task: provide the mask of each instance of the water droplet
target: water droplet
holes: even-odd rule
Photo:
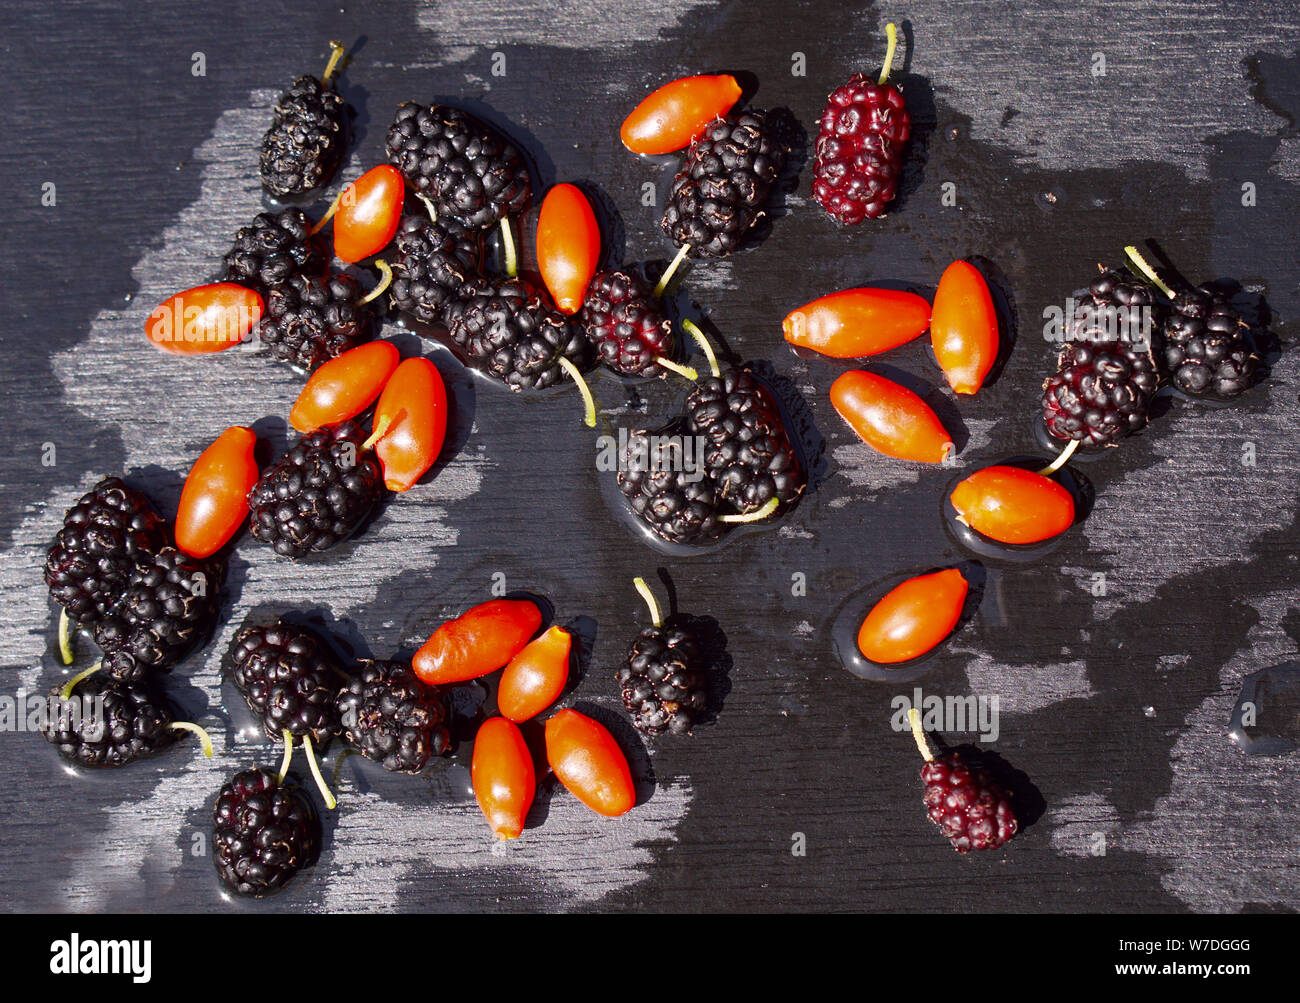
[[[1147,706],[1143,708],[1144,716],[1149,719],[1154,719],[1156,716],[1156,709],[1152,706]]]
[[[1245,754],[1264,756],[1284,755],[1300,747],[1300,662],[1292,661],[1258,671],[1245,678],[1229,722],[1229,737]]]

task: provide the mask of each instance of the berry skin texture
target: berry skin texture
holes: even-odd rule
[[[476,799],[498,840],[519,838],[536,793],[535,770],[531,754],[518,727],[503,717],[492,717],[482,723],[475,737],[471,769],[472,785]]]
[[[281,622],[265,627],[251,626],[241,630],[232,642],[230,679],[262,724],[267,737],[274,742],[282,742],[285,729],[296,740],[308,735],[317,747],[325,746],[341,729],[337,701],[342,673],[333,655],[313,634],[292,625]]]
[[[352,421],[324,428],[303,437],[266,470],[248,495],[250,535],[269,545],[281,556],[297,559],[311,552],[327,550],[352,534],[374,505],[382,490],[382,473],[372,452],[362,448],[366,437],[358,425]]]
[[[861,74],[856,74],[830,94],[821,118],[815,148],[813,197],[835,221],[848,226],[881,216],[895,195],[905,149],[910,136],[911,120],[902,94],[893,85],[881,84]]]
[[[963,854],[973,850],[995,849],[1010,840],[1019,829],[1009,793],[995,782],[983,767],[968,762],[955,750],[922,765],[920,773],[925,786],[924,799],[928,816],[950,841],[957,852]]]
[[[844,359],[866,357],[889,351],[918,337],[930,326],[931,306],[923,297],[906,291],[864,287],[845,290],[821,297],[793,311],[783,321],[783,331],[786,341],[795,346],[809,349],[825,356]]]
[[[328,360],[336,358],[371,337],[374,321],[372,313],[361,301],[363,294],[360,284],[350,275],[341,273],[323,277],[297,275],[271,290],[266,299],[266,311],[256,328],[256,334],[273,358],[289,365],[299,372],[310,373]]]
[[[589,284],[596,271],[601,251],[601,235],[594,211],[582,191],[572,184],[558,184],[547,193],[539,213],[536,240],[538,268],[557,308],[566,315],[576,314],[582,307]]]
[[[117,768],[162,751],[177,739],[179,733],[170,727],[173,716],[165,701],[149,686],[118,681],[98,672],[81,681],[67,701],[61,698],[61,685],[52,689],[48,696],[48,715],[41,720],[40,732],[56,749],[62,758],[76,765],[93,768]]]
[[[475,679],[502,667],[521,651],[541,626],[542,614],[536,604],[528,600],[495,599],[475,606],[458,617],[439,626],[415,655],[413,665],[418,676],[427,684],[442,685]]]
[[[1120,439],[1141,429],[1147,423],[1151,401],[1161,378],[1156,360],[1163,307],[1158,305],[1150,288],[1124,271],[1105,270],[1086,289],[1073,294],[1080,306],[1067,322],[1066,341],[1058,357],[1058,371],[1043,384],[1042,415],[1047,434],[1064,442],[1077,439],[1085,449],[1115,445]]]
[[[695,469],[685,470],[680,451],[672,442],[643,431],[629,434],[627,450],[620,457],[617,482],[634,516],[658,537],[670,543],[685,544],[708,543],[721,537],[726,532],[726,524],[720,521],[721,505],[713,479],[699,468],[703,458],[694,458]]]
[[[295,80],[289,90],[281,95],[275,106],[273,122],[263,139],[260,154],[260,170],[263,186],[271,195],[279,197],[305,194],[329,182],[342,159],[345,137],[345,102],[331,87],[312,75],[304,75]]]
[[[264,309],[263,297],[255,291],[232,281],[199,286],[173,295],[153,310],[145,324],[146,335],[156,347],[173,354],[209,354],[225,350],[243,342],[262,317]]]
[[[68,510],[47,554],[43,576],[53,599],[65,608],[71,620],[90,625],[106,617],[126,590],[134,569],[164,547],[165,537],[161,521],[147,498],[116,477],[106,477],[97,483]]]
[[[671,357],[675,343],[671,321],[664,316],[659,302],[646,282],[634,271],[620,269],[597,273],[588,286],[580,320],[587,337],[603,364],[618,374],[629,377],[646,378],[665,375],[667,370],[657,364],[656,359]]]
[[[390,165],[380,165],[371,169],[347,186],[339,196],[333,220],[334,255],[344,262],[354,263],[379,252],[393,239],[400,221],[405,195],[405,188],[401,174]]]
[[[568,358],[580,371],[589,365],[590,350],[585,335],[528,283],[516,278],[498,282],[485,279],[474,279],[464,286],[458,300],[447,310],[447,324],[451,339],[473,366],[501,381],[512,391],[547,388],[568,378],[558,360],[562,356]]]
[[[1180,391],[1190,396],[1229,400],[1241,395],[1258,381],[1259,359],[1252,351],[1245,323],[1224,297],[1209,287],[1203,286],[1197,289],[1181,291],[1175,297],[1163,330],[1164,351],[1161,361],[1170,383]]]
[[[374,430],[385,429],[373,449],[383,471],[385,487],[395,492],[404,492],[412,488],[437,460],[444,442],[448,419],[448,407],[445,386],[436,366],[426,358],[418,357],[406,360],[398,365],[379,396],[373,420]]]
[[[216,621],[223,568],[216,562],[194,558],[175,548],[166,546],[135,566],[126,590],[107,618],[95,624],[95,640],[103,651],[102,668],[110,676],[132,682],[141,680],[150,671],[166,671],[181,661],[208,635]]]
[[[546,721],[545,738],[547,760],[553,773],[566,789],[595,812],[607,817],[617,817],[627,813],[635,804],[635,790],[626,756],[608,730],[592,719],[572,709],[563,709]]]
[[[699,380],[684,402],[689,430],[705,437],[704,466],[717,488],[718,497],[742,513],[753,512],[775,497],[782,506],[796,501],[806,486],[806,476],[771,391],[746,368]]]
[[[240,228],[231,249],[223,258],[222,281],[243,284],[265,296],[269,289],[282,284],[295,274],[318,275],[325,271],[327,257],[317,238],[311,234],[312,222],[301,209],[287,208],[276,214],[266,212],[258,214],[251,224]]]
[[[558,626],[553,626],[540,636],[530,642],[509,661],[500,678],[497,693],[497,704],[502,716],[513,723],[522,723],[542,713],[560,697],[568,680],[572,642],[569,632]]]
[[[952,263],[942,275],[935,295],[930,322],[932,345],[937,360],[954,392],[966,395],[973,394],[980,388],[996,360],[999,344],[997,315],[987,283],[977,269],[967,261],[959,260]]]
[[[236,426],[226,430],[199,456],[186,478],[177,511],[175,526],[175,538],[178,548],[193,557],[206,558],[222,548],[248,519],[247,496],[259,478],[259,470],[254,455],[256,436],[250,428]]]
[[[637,730],[652,735],[667,731],[678,735],[689,734],[694,722],[707,710],[707,680],[705,674],[704,658],[694,633],[681,622],[670,617],[663,625],[644,628],[632,643],[626,662],[615,675],[623,703]]]
[[[221,880],[237,894],[259,897],[280,889],[303,867],[313,863],[319,851],[320,839],[319,819],[311,805],[298,791],[284,787],[270,770],[252,769],[237,774],[219,791],[213,815],[213,861]]]
[[[702,134],[711,122],[726,115],[741,97],[742,89],[733,76],[725,75],[704,75],[680,78],[663,85],[642,100],[621,124],[620,137],[629,152],[645,155],[667,154],[688,146]]]
[[[424,106],[409,102],[401,103],[385,140],[389,159],[417,194],[429,199],[439,220],[451,218],[470,229],[483,230],[524,212],[531,197],[531,179],[526,165],[518,150],[493,129],[459,109],[439,105]]]
[[[857,643],[862,654],[872,661],[881,664],[896,664],[919,657],[937,646],[950,635],[958,623],[968,592],[968,583],[957,568],[910,578],[894,588],[877,602],[866,616],[858,632]]]
[[[1069,529],[1075,519],[1074,499],[1068,490],[1052,479],[1022,468],[998,465],[982,469],[963,480],[953,489],[950,500],[960,519],[977,532],[996,541],[1014,545],[1031,544],[1052,538]]]
[[[372,405],[399,364],[400,356],[395,346],[386,341],[377,341],[358,346],[321,365],[306,382],[290,412],[290,425],[299,432],[307,435],[325,426],[336,425],[355,417]]]
[[[941,464],[953,449],[953,442],[935,413],[920,397],[909,390],[879,375],[863,371],[849,371],[834,380],[830,392],[830,399],[837,412],[863,441],[885,455],[901,459]]]
[[[482,236],[478,231],[468,230],[451,218],[430,221],[427,215],[403,216],[394,239],[397,253],[391,263],[394,276],[389,294],[394,309],[422,323],[431,325],[443,323],[446,309],[459,295],[466,282],[480,274],[482,259]]]
[[[688,246],[692,256],[726,257],[738,250],[760,217],[771,190],[784,165],[785,151],[764,112],[754,110],[712,122],[691,146],[683,164],[674,179],[661,222],[661,230],[678,246]]]
[[[359,675],[352,678],[338,693],[337,707],[343,735],[366,756],[394,772],[416,773],[424,768],[431,757],[443,755],[451,744],[446,724],[449,714],[445,699],[439,690],[420,681],[407,662],[392,661],[364,663]]]

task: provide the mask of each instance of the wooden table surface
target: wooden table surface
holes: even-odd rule
[[[320,561],[293,566],[246,541],[231,564],[218,636],[170,678],[181,708],[213,728],[218,755],[207,761],[188,743],[151,762],[89,780],[68,775],[35,733],[0,732],[0,903],[9,910],[456,910],[1289,911],[1300,905],[1300,758],[1246,758],[1227,741],[1225,724],[1243,676],[1296,655],[1300,352],[1283,351],[1266,383],[1230,410],[1175,404],[1144,433],[1083,471],[1097,492],[1093,513],[1052,555],[1028,566],[989,566],[982,606],[915,685],[932,694],[999,698],[998,754],[1034,785],[1025,831],[1002,851],[959,858],[924,818],[912,739],[891,728],[891,700],[913,688],[854,679],[836,661],[829,630],[847,597],[873,582],[967,559],[942,528],[940,498],[957,471],[892,462],[861,445],[830,409],[826,392],[843,364],[794,357],[781,341],[780,320],[795,305],[850,284],[899,283],[929,293],[951,259],[976,256],[1008,305],[1015,346],[997,382],[971,400],[952,401],[923,338],[881,361],[932,400],[963,441],[962,468],[1029,450],[1041,382],[1053,364],[1041,317],[1129,244],[1154,240],[1191,280],[1235,278],[1285,349],[1300,305],[1295,263],[1300,255],[1300,11],[1286,3],[922,2],[852,11],[829,0],[716,4],[700,1],[311,4],[238,0],[225,4],[9,3],[0,8],[0,106],[6,314],[0,384],[7,411],[0,461],[0,694],[42,693],[58,676],[40,561],[65,507],[102,474],[125,472],[170,512],[193,456],[225,426],[249,423],[281,449],[297,378],[250,351],[191,361],[154,352],[139,334],[147,312],[170,293],[208,280],[236,229],[262,208],[255,153],[276,96],[297,73],[318,72],[334,37],[354,52],[340,88],[358,114],[347,179],[382,159],[385,129],[399,100],[458,103],[505,128],[536,160],[538,188],[578,180],[602,197],[613,256],[630,262],[669,256],[642,188],[660,189],[673,165],[634,158],[619,145],[617,124],[642,95],[673,76],[721,68],[753,74],[756,106],[788,108],[812,135],[826,93],[856,70],[878,70],[885,20],[902,22],[907,53],[901,79],[917,128],[902,197],[885,220],[839,231],[810,199],[810,168],[779,199],[767,240],[730,260],[691,267],[684,288],[734,358],[768,362],[806,401],[815,488],[779,528],[744,535],[709,557],[665,557],[631,536],[606,505],[575,394],[523,400],[480,383],[434,352],[454,396],[453,446],[436,478],[388,504],[359,539]],[[214,792],[238,767],[275,763],[276,751],[239,728],[238,697],[220,683],[221,654],[247,615],[283,607],[322,624],[356,655],[411,652],[443,618],[487,597],[498,578],[551,599],[562,622],[583,617],[585,675],[566,700],[609,721],[632,751],[644,797],[630,816],[609,823],[547,787],[523,840],[495,849],[468,790],[467,747],[423,778],[392,777],[346,761],[319,866],[282,896],[258,905],[224,902],[205,851]],[[612,674],[646,616],[630,580],[664,571],[683,611],[715,617],[728,637],[729,687],[716,721],[689,739],[638,740],[622,712]],[[605,376],[593,383],[609,426],[655,424],[681,392],[669,382],[627,391]],[[408,353],[422,346],[395,324],[385,331]]]

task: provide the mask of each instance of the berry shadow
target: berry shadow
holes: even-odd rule
[[[810,142],[807,130],[791,109],[783,106],[767,111],[769,125],[778,145],[786,151],[781,171],[773,185],[768,197],[740,250],[758,246],[770,235],[774,220],[790,215],[789,197],[797,191],[801,175],[809,160]]]
[[[495,707],[495,677],[487,677],[442,687],[449,709],[447,725],[450,736],[450,746],[440,761],[455,761],[469,768],[473,741],[480,725],[490,715],[488,707]]]
[[[766,241],[771,234],[775,220],[791,215],[792,211],[788,203],[789,196],[797,190],[801,173],[808,160],[809,138],[806,129],[789,108],[777,107],[767,112],[769,126],[777,144],[786,151],[782,169],[755,219],[735,253],[739,254],[756,248]]]
[[[348,113],[348,134],[346,138],[348,148],[344,155],[344,165],[351,153],[361,149],[368,135],[371,117],[370,110],[371,91],[355,79],[349,71],[356,57],[368,44],[368,36],[361,35],[347,48],[343,63],[336,71],[333,78],[335,91],[343,97]]]
[[[169,469],[156,464],[150,464],[124,472],[123,481],[130,487],[143,492],[160,515],[176,512],[186,475],[181,472]],[[211,442],[198,442],[193,447],[187,442],[187,451],[192,452],[195,458]],[[165,515],[163,521],[170,527],[174,520]]]
[[[573,618],[563,625],[577,643],[571,645],[569,675],[564,688],[556,702],[565,698],[578,688],[591,669],[598,632],[598,625],[595,619],[585,614]]]
[[[1046,810],[1046,802],[1042,794],[1026,773],[1015,767],[996,751],[969,743],[964,743],[955,747],[949,747],[938,737],[931,739],[938,748],[939,753],[956,752],[971,764],[985,769],[993,780],[1007,790],[1010,797],[1018,825],[1018,834],[1023,834],[1041,819]]]
[[[430,468],[415,484],[413,491],[436,479],[443,470],[460,455],[470,438],[477,410],[477,389],[473,376],[450,351],[440,346],[427,357],[434,364],[445,386],[448,405],[448,418],[443,445],[438,457]]]
[[[778,405],[780,416],[803,465],[807,480],[804,496],[811,494],[831,475],[827,443],[817,427],[812,409],[792,379],[778,372],[770,361],[758,360],[747,364],[756,377],[770,390]]]
[[[930,78],[915,74],[904,73],[890,78],[904,95],[911,118],[911,133],[902,165],[894,199],[886,212],[905,211],[909,201],[921,188],[925,179],[925,169],[928,162],[930,144],[937,125],[937,110]]]
[[[703,669],[707,683],[707,703],[705,713],[693,723],[698,724],[715,724],[723,705],[732,688],[730,674],[734,666],[734,660],[727,648],[728,639],[719,622],[713,616],[701,616],[682,612],[679,606],[677,589],[667,568],[658,567],[656,573],[666,591],[668,615],[664,617],[663,623],[681,626],[694,636],[703,660]]]
[[[538,204],[540,196],[556,182],[556,167],[541,141],[531,132],[501,113],[493,106],[479,98],[467,98],[462,95],[445,96],[439,95],[434,97],[434,102],[463,110],[488,125],[503,138],[515,146],[523,158],[532,183],[531,204]]]

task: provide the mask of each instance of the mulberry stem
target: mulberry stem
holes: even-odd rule
[[[344,193],[350,190],[350,186],[343,189],[334,199],[325,213],[313,226],[309,232],[312,236],[320,231],[324,227],[337,211],[340,205]]]
[[[66,608],[61,608],[58,629],[58,643],[61,660],[65,666],[73,663],[75,657],[70,626],[70,620]]]
[[[882,71],[877,83],[882,85],[886,83],[890,73],[897,43],[897,33],[895,25],[891,22],[886,25],[887,48]]]
[[[437,211],[431,199],[422,193],[418,193],[416,197],[424,204],[428,216],[431,222],[437,223]]]
[[[372,434],[363,443],[361,449],[366,450],[373,449],[376,444],[386,435],[393,421],[392,416],[388,415],[384,415],[377,420],[372,428]]]
[[[213,758],[213,746],[209,733],[200,726],[192,722],[186,721],[182,722],[172,722],[170,726],[173,729],[193,732],[200,737],[203,753],[206,758]]]
[[[340,64],[340,62],[345,53],[345,47],[342,42],[332,39],[329,43],[332,53],[324,72],[321,82],[323,86],[329,83]]]
[[[1137,268],[1167,297],[1172,300],[1175,295],[1167,284],[1163,282],[1153,268],[1132,244],[1124,248],[1126,254]]]
[[[908,713],[908,718],[912,733],[918,749],[926,762],[933,762],[935,757],[922,727],[920,712],[913,706]]]
[[[384,259],[376,259],[373,263],[381,274],[381,281],[364,297],[358,302],[365,305],[376,299],[386,291],[393,280],[392,270]]]
[[[1080,440],[1076,439],[1072,439],[1062,452],[1047,466],[1042,468],[1037,472],[1042,476],[1049,476],[1055,473],[1067,463],[1080,444]]]
[[[676,363],[664,357],[660,356],[655,358],[656,363],[668,371],[673,372],[691,381],[696,381],[700,378],[698,371],[692,367]]]
[[[662,295],[690,249],[690,244],[684,244],[656,284],[652,292],[653,297],[658,297]]]
[[[102,661],[97,661],[95,664],[72,677],[60,691],[60,699],[64,701],[68,700],[71,696],[75,688],[80,682],[99,671],[102,667]]]
[[[284,752],[277,776],[277,783],[283,783],[288,771],[292,756],[294,745],[294,740],[292,734],[288,729],[283,729]]]
[[[586,381],[574,363],[566,357],[560,356],[557,361],[577,386],[584,402],[584,424],[589,428],[596,428],[596,409],[594,397]]]
[[[509,218],[503,217],[500,221],[505,262],[505,270],[508,277],[513,278],[517,277],[518,271],[518,264],[517,255],[512,227]]]
[[[656,599],[643,578],[638,576],[633,579],[634,586],[647,605],[651,617],[652,625],[658,629],[662,624],[661,612]]]
[[[328,809],[332,810],[337,808],[337,802],[323,778],[315,754],[310,733],[303,735],[303,746],[309,762],[309,768]]]
[[[773,497],[758,509],[751,512],[719,516],[719,521],[726,523],[745,523],[761,521],[771,515],[777,508],[779,504],[779,498]]]
[[[698,344],[704,353],[709,363],[711,374],[715,378],[720,376],[720,370],[716,355],[710,342],[703,332],[694,322],[684,317],[681,321],[682,326],[687,332]]]

